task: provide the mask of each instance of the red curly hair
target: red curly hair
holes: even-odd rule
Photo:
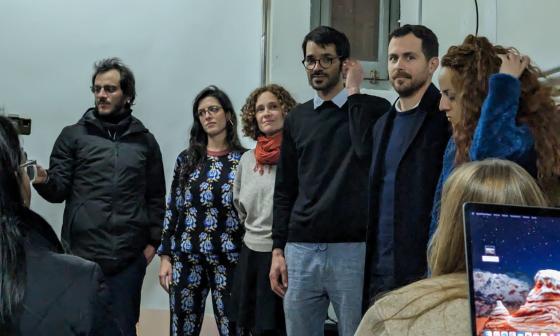
[[[484,37],[468,35],[461,45],[450,47],[446,55],[442,58],[441,65],[452,70],[452,82],[458,91],[462,112],[461,121],[454,127],[453,134],[457,149],[455,159],[455,165],[470,161],[468,153],[474,132],[480,116],[480,110],[488,92],[489,76],[499,72],[501,60],[498,56],[510,52],[519,53],[513,48],[507,48],[492,44]],[[560,117],[552,97],[552,88],[539,82],[540,70],[531,64],[522,74],[519,79],[521,83],[521,94],[516,121],[528,125],[534,138],[537,155],[538,181],[542,188],[549,191],[551,184],[558,184],[558,179],[560,175]]]

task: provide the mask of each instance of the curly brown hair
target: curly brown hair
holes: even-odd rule
[[[468,35],[461,45],[450,47],[446,55],[442,58],[441,65],[452,70],[452,81],[458,92],[459,99],[462,109],[462,114],[460,123],[454,127],[453,134],[457,149],[455,159],[456,165],[469,161],[468,153],[474,132],[480,116],[480,111],[488,92],[489,76],[499,72],[501,60],[498,56],[510,52],[519,53],[513,48],[507,48],[492,44],[484,37]],[[541,71],[535,66],[530,64],[520,77],[521,87],[521,94],[516,122],[527,124],[531,131],[535,142],[539,184],[546,190],[552,181],[556,185],[560,174],[560,115],[555,108],[551,87],[544,85],[539,82]]]
[[[288,91],[281,86],[276,84],[270,84],[265,86],[257,88],[250,94],[241,110],[242,130],[245,136],[252,138],[253,140],[257,140],[257,137],[262,134],[258,128],[256,117],[256,111],[255,109],[257,100],[260,95],[265,92],[271,92],[277,99],[284,112],[287,113],[294,108],[297,104]]]

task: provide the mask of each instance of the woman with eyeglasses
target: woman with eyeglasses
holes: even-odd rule
[[[282,301],[271,289],[269,274],[272,258],[272,206],[277,164],[280,157],[284,120],[288,113],[297,103],[282,86],[272,84],[258,88],[251,93],[242,109],[241,117],[243,126],[243,133],[257,142],[255,149],[245,153],[241,159],[234,184],[234,203],[245,230],[239,263],[235,272],[232,294],[232,319],[253,335],[282,335],[285,328]]]
[[[179,154],[176,163],[163,226],[162,241],[158,251],[161,258],[159,277],[161,286],[169,292],[171,317],[170,330],[171,335],[199,335],[204,315],[205,299],[211,290],[214,313],[220,335],[235,335],[236,328],[229,320],[226,313],[234,267],[238,261],[243,231],[233,204],[233,184],[240,159],[244,151],[237,136],[237,119],[230,99],[223,91],[214,86],[209,86],[199,93],[193,103],[193,125],[190,132],[189,147]]]
[[[0,115],[0,308],[0,335],[62,335],[117,335],[121,334],[111,316],[108,293],[100,267],[96,264],[78,257],[63,254],[62,245],[49,224],[40,216],[28,208],[30,200],[30,173],[34,172],[33,163],[27,160],[21,148],[17,133],[9,119]]]

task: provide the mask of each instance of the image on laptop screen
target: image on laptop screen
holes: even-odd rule
[[[467,271],[469,278],[469,296],[471,307],[471,317],[474,335],[493,336],[541,336],[560,335],[560,209],[550,209],[469,203],[464,206],[467,258]]]

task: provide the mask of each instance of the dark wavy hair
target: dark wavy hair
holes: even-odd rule
[[[22,160],[22,153],[17,132],[10,120],[0,115],[0,267],[1,271],[0,278],[0,335],[11,334],[15,327],[15,317],[20,311],[25,291],[26,271],[26,265],[23,238],[20,228],[20,215],[24,205],[21,189],[21,171],[19,167]]]
[[[94,64],[94,72],[92,76],[92,86],[94,85],[95,79],[98,74],[107,72],[111,70],[117,70],[120,75],[120,85],[124,95],[129,98],[125,104],[125,109],[131,110],[136,96],[135,85],[135,78],[130,68],[122,62],[119,58],[114,57],[112,58],[102,59]]]
[[[501,61],[498,55],[510,52],[519,53],[513,48],[508,48],[492,44],[484,37],[468,35],[461,45],[450,47],[446,55],[442,58],[441,65],[452,70],[452,81],[459,94],[462,111],[461,120],[458,127],[454,127],[453,136],[457,146],[455,161],[456,166],[470,160],[468,153],[474,132],[480,116],[480,111],[484,100],[488,93],[489,76],[500,71]],[[548,192],[549,188],[557,184],[560,173],[560,116],[556,109],[551,93],[551,87],[539,83],[540,70],[533,65],[529,65],[519,78],[521,85],[521,95],[516,118],[517,122],[527,124],[531,131],[534,138],[537,155],[538,181],[542,188]]]
[[[337,54],[340,58],[341,63],[350,57],[350,44],[347,36],[343,33],[331,27],[327,26],[319,26],[307,34],[304,39],[302,43],[303,57],[306,58],[306,48],[307,42],[311,41],[324,48],[327,44],[334,44]]]
[[[241,116],[242,124],[242,128],[244,135],[253,139],[253,140],[257,140],[258,136],[262,134],[258,127],[256,117],[256,103],[259,96],[265,92],[270,92],[276,97],[283,111],[287,113],[293,109],[297,104],[288,91],[281,86],[276,84],[270,84],[259,88],[258,88],[253,91],[246,100],[245,104],[242,108]]]
[[[187,159],[186,168],[183,176],[190,174],[194,169],[206,159],[208,139],[207,135],[198,117],[198,107],[201,101],[207,97],[214,97],[219,102],[227,116],[229,121],[226,122],[226,141],[230,150],[236,150],[245,151],[245,149],[241,144],[237,132],[237,118],[231,101],[226,93],[214,85],[210,85],[202,90],[195,98],[193,102],[193,111],[192,109],[193,123],[190,132],[189,146],[187,149]]]

